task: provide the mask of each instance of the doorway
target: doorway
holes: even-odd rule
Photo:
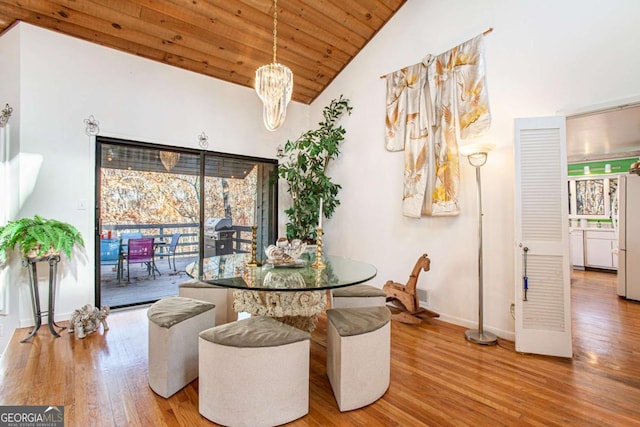
[[[258,225],[258,248],[262,247],[261,242],[275,240],[277,221],[277,161],[273,160],[179,148],[97,136],[96,143],[96,222],[95,226],[96,256],[96,306],[106,305],[117,308],[148,304],[164,297],[178,294],[178,285],[189,278],[187,272],[194,263],[200,264],[204,258],[232,253],[247,253],[251,251],[252,226]],[[150,240],[150,258],[140,259],[130,252],[141,240]]]
[[[579,189],[574,183],[584,182],[585,198],[584,212],[580,212],[577,199],[567,220],[571,221],[573,253],[582,256],[579,260],[573,259],[572,264],[580,267],[571,271],[573,326],[576,358],[588,358],[595,364],[606,366],[618,365],[617,357],[631,352],[638,346],[629,342],[624,333],[630,325],[628,316],[638,316],[640,305],[618,296],[616,287],[618,262],[615,250],[618,246],[614,203],[619,175],[627,173],[630,163],[629,158],[638,158],[640,146],[637,137],[640,127],[640,106],[635,102],[567,115],[567,147],[570,181],[569,187],[576,199]]]
[[[625,299],[616,295],[616,274],[607,271],[591,270],[574,270],[572,274],[572,315],[574,332],[574,360],[587,361],[590,365],[606,370],[614,380],[625,382],[638,381],[637,362],[635,355],[640,351],[640,343],[637,339],[637,320],[640,316],[640,302]]]

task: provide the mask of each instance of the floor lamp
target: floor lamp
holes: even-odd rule
[[[484,345],[493,345],[497,343],[497,337],[493,334],[484,330],[483,325],[483,254],[482,209],[481,176],[480,170],[487,160],[488,152],[495,146],[492,144],[470,144],[465,146],[460,146],[460,153],[466,156],[469,162],[476,170],[477,197],[478,201],[478,296],[479,312],[478,329],[465,331],[466,339],[471,342]]]

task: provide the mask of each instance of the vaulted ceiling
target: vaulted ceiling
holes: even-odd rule
[[[0,31],[4,31],[17,21],[22,21],[119,50],[248,87],[254,87],[255,69],[273,61],[273,0],[0,0]],[[293,99],[306,104],[311,103],[407,0],[279,0],[277,4],[277,61],[288,66],[294,73]]]

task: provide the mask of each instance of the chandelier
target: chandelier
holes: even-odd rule
[[[273,40],[273,63],[262,66],[256,70],[255,89],[263,104],[263,119],[265,126],[269,131],[273,131],[279,128],[284,122],[286,115],[286,109],[291,99],[293,86],[293,73],[287,66],[277,63],[276,59],[277,47],[277,0],[274,0],[274,17]]]
[[[159,155],[161,162],[167,171],[168,173],[175,167],[178,162],[180,158],[180,153],[167,151],[159,151]]]

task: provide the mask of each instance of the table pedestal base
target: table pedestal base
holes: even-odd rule
[[[259,315],[272,317],[284,323],[309,332],[315,329],[317,322],[317,315],[324,311],[327,304],[326,291],[307,291],[289,292],[267,291],[256,291],[234,290],[234,308],[236,312],[247,312],[253,315]]]

